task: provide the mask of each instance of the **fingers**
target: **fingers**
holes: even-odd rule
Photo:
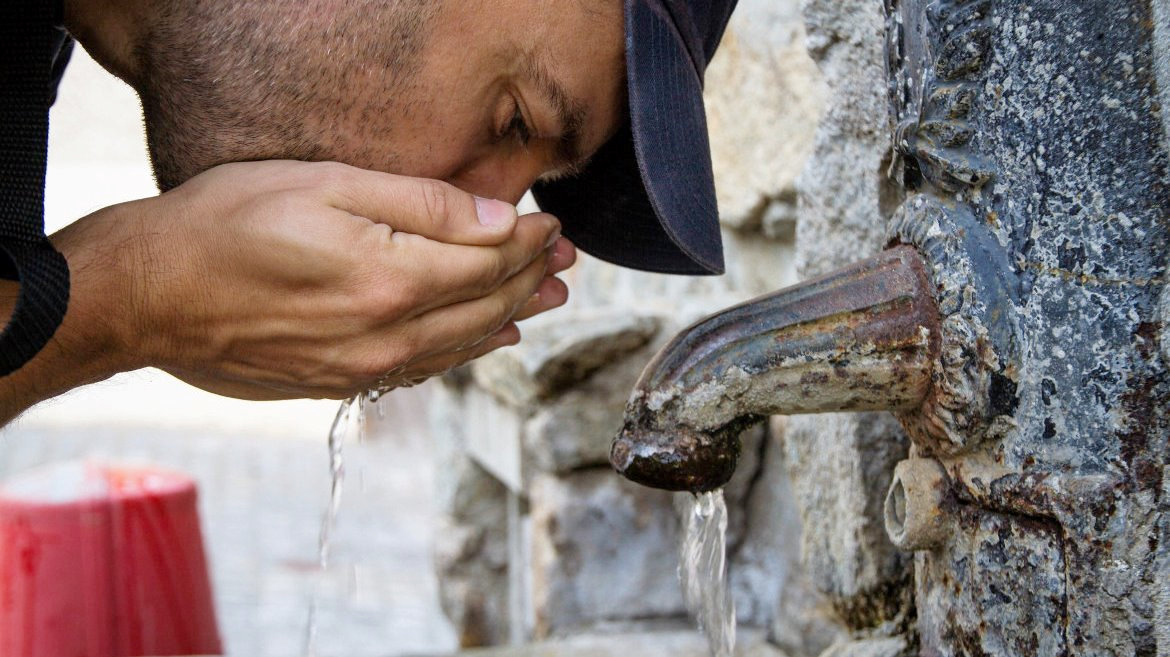
[[[543,256],[521,272],[507,281],[495,292],[487,296],[435,309],[411,320],[405,328],[405,341],[417,346],[416,352],[423,357],[472,348],[505,325],[538,289],[545,277],[545,257]]]
[[[559,307],[567,301],[568,295],[568,288],[563,282],[556,278],[551,276],[544,279],[536,291],[513,316],[513,321],[523,321],[548,310]]]
[[[392,379],[384,381],[388,386],[399,385],[404,382],[412,385],[428,378],[444,374],[452,369],[503,347],[518,344],[521,333],[514,322],[508,322],[505,326],[489,337],[473,347],[449,353],[432,356],[416,362],[395,377],[400,383]]]
[[[577,256],[570,241],[558,238],[560,225],[553,216],[538,213],[519,218],[511,205],[477,198],[447,184],[357,169],[336,163],[269,162],[219,167],[172,198],[183,198],[180,207],[207,206],[216,212],[175,212],[185,220],[182,244],[191,247],[174,271],[208,271],[217,275],[188,284],[199,277],[175,276],[184,283],[159,288],[177,328],[168,328],[168,342],[185,346],[154,360],[202,388],[237,397],[261,399],[301,396],[344,396],[397,370],[401,384],[445,370],[519,339],[512,323],[565,303],[567,290],[553,275],[570,267]],[[179,301],[199,298],[200,305]]]
[[[575,247],[567,238],[559,237],[554,243],[548,264],[547,273],[550,275],[556,274],[566,270],[575,264],[577,257],[577,253]]]
[[[571,267],[576,262],[576,249],[568,239],[562,237],[558,239],[551,251],[547,267],[547,276],[535,293],[531,296],[513,317],[513,321],[523,321],[548,310],[559,307],[568,301],[568,289],[564,282],[552,276]]]
[[[567,299],[568,290],[563,282],[550,276],[542,280],[536,291],[510,321],[486,339],[473,346],[448,353],[441,353],[415,361],[392,377],[379,383],[386,387],[398,387],[417,384],[434,376],[442,375],[452,369],[503,347],[515,345],[520,341],[521,335],[516,322],[564,304]]]
[[[517,344],[521,336],[516,323],[540,313],[561,306],[567,301],[568,287],[556,277],[548,276],[541,281],[536,290],[505,325],[482,341],[470,340],[471,345],[445,353],[441,351],[414,361],[392,374],[390,378],[381,381],[381,385],[392,387],[415,384],[433,376],[442,374],[453,368],[503,347]],[[453,312],[466,312],[477,313],[483,310],[486,303],[469,302],[455,308],[443,309],[450,312],[436,311],[428,314],[428,318],[439,324],[449,324],[447,315]],[[457,331],[450,335],[432,335],[445,344],[466,344],[470,341]],[[508,290],[500,294],[511,294]]]
[[[391,238],[391,247],[383,250],[372,264],[382,270],[369,275],[374,285],[385,285],[391,297],[388,301],[394,320],[415,317],[433,309],[487,296],[495,292],[507,281],[539,258],[551,262],[555,258],[561,266],[565,260],[564,247],[555,245],[559,223],[549,215],[533,214],[521,218],[511,239],[496,247],[471,247],[445,244],[405,233],[394,233]]]
[[[262,384],[231,380],[178,369],[168,369],[167,372],[191,385],[215,394],[250,401],[271,401],[304,398],[323,399],[347,399],[369,390],[388,390],[416,385],[432,377],[441,375],[461,365],[502,347],[518,344],[520,333],[514,322],[509,322],[493,335],[472,348],[422,359],[414,362],[408,367],[390,377],[371,380],[347,387],[324,385],[298,384]]]
[[[511,235],[518,218],[516,207],[501,201],[476,197],[442,181],[401,176],[355,168],[335,163],[319,163],[321,183],[328,193],[328,200],[333,206],[377,223],[383,223],[398,231],[420,235],[433,240],[456,244],[487,246],[501,244]]]
[[[385,391],[401,387],[410,387],[421,383],[430,378],[444,374],[452,369],[500,348],[517,344],[520,340],[520,332],[514,322],[507,322],[504,326],[487,338],[472,347],[448,353],[439,354],[415,361],[401,370],[367,383],[356,390],[322,389],[311,391],[317,396],[344,398],[368,390],[376,390]]]

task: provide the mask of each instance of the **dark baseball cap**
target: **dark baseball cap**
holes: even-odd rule
[[[725,270],[702,90],[704,72],[722,36],[737,0],[625,0],[625,31],[629,119],[576,176],[536,184],[532,190],[540,208],[561,218],[563,234],[588,254],[625,267],[671,274],[721,274]]]

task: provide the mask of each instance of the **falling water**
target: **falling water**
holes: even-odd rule
[[[345,473],[343,457],[343,447],[347,437],[355,427],[360,441],[364,430],[364,410],[366,394],[342,402],[332,424],[328,438],[329,462],[331,477],[331,482],[329,503],[322,520],[318,538],[318,560],[320,568],[324,571],[328,566],[328,562],[331,537],[340,507]]]
[[[331,476],[330,496],[328,505],[323,515],[318,535],[318,565],[322,574],[326,573],[328,566],[332,535],[340,507],[345,473],[343,455],[343,446],[351,432],[355,431],[359,441],[364,440],[365,407],[368,400],[377,402],[377,393],[366,393],[342,402],[331,426],[328,438],[329,464]],[[316,589],[310,601],[303,654],[312,657],[315,653],[315,643],[317,626],[316,619],[318,593]]]
[[[725,534],[727,526],[727,511],[722,489],[690,497],[680,558],[679,576],[688,610],[697,618],[700,627],[707,635],[710,653],[714,657],[731,657],[734,649],[736,630],[735,608],[727,581]]]

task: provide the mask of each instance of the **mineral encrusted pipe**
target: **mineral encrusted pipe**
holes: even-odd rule
[[[920,405],[930,387],[932,366],[939,345],[938,314],[922,259],[914,248],[900,245],[854,265],[728,309],[700,321],[677,335],[649,364],[636,385],[625,410],[625,425],[612,446],[611,462],[622,475],[641,484],[670,490],[707,491],[724,485],[732,476],[739,453],[738,435],[743,428],[767,415],[841,411],[883,410],[908,411]]]

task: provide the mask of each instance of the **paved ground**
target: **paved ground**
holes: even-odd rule
[[[402,423],[413,435],[372,427],[379,437],[346,444],[346,485],[329,569],[323,576],[316,566],[318,529],[330,493],[326,442],[327,422],[313,429],[320,440],[177,430],[155,431],[143,426],[54,427],[51,415],[68,413],[68,400],[57,405],[49,416],[39,413],[0,432],[0,477],[50,461],[84,457],[159,464],[188,472],[198,481],[205,539],[209,552],[220,624],[229,654],[260,657],[302,655],[310,599],[318,595],[318,655],[363,655],[424,654],[453,650],[454,636],[438,608],[435,580],[430,561],[431,512],[429,505],[432,466],[416,423]],[[391,413],[398,417],[422,406],[416,393]]]

